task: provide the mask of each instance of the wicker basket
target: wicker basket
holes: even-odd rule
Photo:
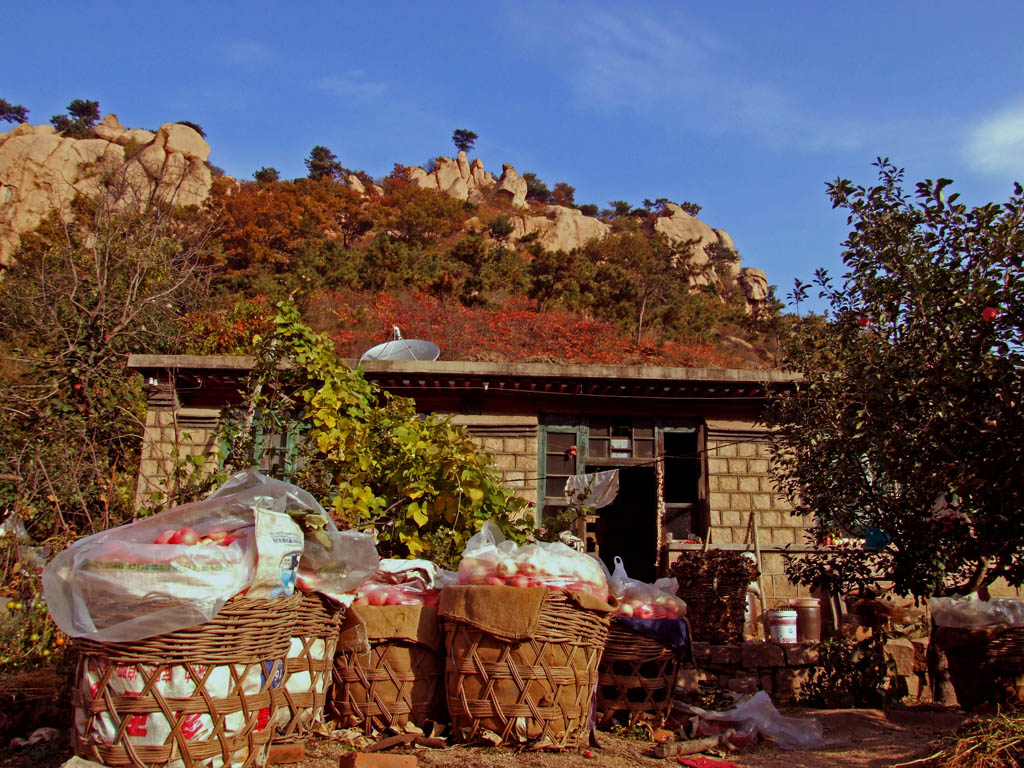
[[[545,590],[538,623],[532,636],[523,640],[507,640],[466,621],[455,620],[442,613],[442,625],[445,631],[447,700],[455,737],[472,742],[486,737],[486,731],[497,735],[504,744],[534,743],[539,747],[559,749],[580,747],[585,743],[598,677],[598,667],[608,632],[609,619],[606,613],[583,609],[559,590]],[[455,587],[451,589],[483,589],[525,591],[513,587]]]
[[[671,569],[671,575],[676,577],[679,585],[677,595],[687,603],[687,615],[692,624],[695,640],[715,644],[727,644],[742,641],[746,607],[746,595],[749,584],[757,578],[757,567],[741,553],[723,550],[684,551]]]
[[[247,767],[261,764],[272,735],[295,612],[302,598],[300,594],[273,600],[234,598],[207,624],[133,642],[119,643],[78,642],[80,652],[72,700],[74,712],[73,747],[78,756],[109,766],[153,766],[173,763],[189,768]]]
[[[624,623],[613,619],[599,669],[599,682],[596,701],[598,727],[608,727],[616,718],[629,727],[641,721],[660,728],[673,705],[681,659],[677,653],[657,640],[633,629]]]
[[[285,677],[281,689],[284,700],[278,715],[278,725],[274,739],[276,743],[302,740],[321,719],[332,679],[332,671],[340,624],[344,615],[344,606],[318,594],[313,593],[304,595],[291,630],[291,646],[285,662]]]
[[[997,704],[1014,707],[1024,704],[1024,627],[1011,627],[973,630],[938,627],[933,638],[945,652],[948,662],[948,671],[956,693],[959,705],[967,711],[983,704]]]
[[[408,722],[419,727],[447,720],[442,680],[444,660],[436,606],[399,606],[353,606],[346,614],[334,659],[332,688],[329,704],[330,715],[343,727],[354,727],[370,734],[390,729],[402,732]],[[386,636],[374,631],[374,627],[394,627],[398,635]]]

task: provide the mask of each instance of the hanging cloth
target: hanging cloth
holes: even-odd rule
[[[571,504],[581,496],[583,505],[597,509],[607,506],[615,500],[619,491],[619,470],[612,470],[571,476],[567,478],[564,493]]]

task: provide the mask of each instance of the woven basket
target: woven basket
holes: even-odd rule
[[[297,610],[291,633],[291,646],[285,662],[285,676],[281,689],[284,700],[278,715],[278,725],[274,739],[274,743],[298,741],[305,738],[315,725],[321,721],[331,680],[339,629],[344,613],[344,606],[318,594],[305,594]]]
[[[262,764],[275,722],[294,615],[302,598],[300,594],[273,600],[234,598],[207,624],[133,642],[119,643],[77,642],[80,653],[72,698],[74,714],[73,744],[76,755],[109,766],[161,766],[172,762],[185,768],[242,768]]]
[[[694,631],[693,640],[715,644],[727,644],[742,641],[748,585],[757,578],[757,567],[741,553],[722,550],[684,551],[670,569],[678,581],[677,595],[687,603],[687,614]]]
[[[484,738],[486,730],[497,735],[504,744],[534,743],[550,749],[578,748],[585,743],[598,676],[598,667],[608,632],[609,618],[604,614],[580,608],[560,591],[549,590],[545,596],[536,633],[526,641],[507,641],[471,624],[442,617],[446,650],[446,686],[448,706],[456,736],[468,742]]]
[[[329,702],[330,715],[343,727],[355,727],[368,734],[389,730],[402,731],[408,723],[422,728],[431,723],[446,721],[442,678],[445,660],[439,648],[407,638],[368,638],[368,652],[364,643],[347,644],[344,630],[334,658],[332,689]],[[437,606],[359,606],[348,608],[345,625],[350,626],[350,619],[379,619],[389,613],[412,610],[419,613],[421,622],[437,628]]]
[[[956,692],[959,705],[967,711],[980,705],[993,703],[1013,707],[1024,704],[1024,627],[1008,627],[980,630],[938,628],[934,639],[943,649],[947,658],[950,678]]]
[[[596,701],[598,727],[608,727],[616,718],[629,727],[641,721],[660,727],[673,706],[681,659],[677,653],[657,640],[613,619],[599,669],[599,682]]]

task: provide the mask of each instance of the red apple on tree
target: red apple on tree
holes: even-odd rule
[[[986,322],[991,322],[995,320],[998,314],[998,312],[996,308],[989,306],[982,311],[982,319]]]

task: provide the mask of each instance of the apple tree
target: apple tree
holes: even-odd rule
[[[1002,577],[1015,586],[1024,583],[1024,455],[1019,438],[1024,432],[1024,193],[1017,183],[1007,203],[968,207],[949,191],[950,179],[923,180],[912,194],[904,188],[903,172],[884,159],[877,160],[879,183],[868,188],[841,178],[827,185],[833,207],[847,210],[850,231],[842,246],[846,272],[838,282],[820,269],[814,280],[829,307],[823,322],[797,324],[789,365],[804,375],[792,390],[775,395],[768,420],[775,430],[773,469],[780,487],[801,514],[813,513],[817,533],[863,536],[866,530],[884,543],[885,570],[897,593],[917,596],[972,591]],[[806,297],[809,286],[797,283],[796,298]]]

